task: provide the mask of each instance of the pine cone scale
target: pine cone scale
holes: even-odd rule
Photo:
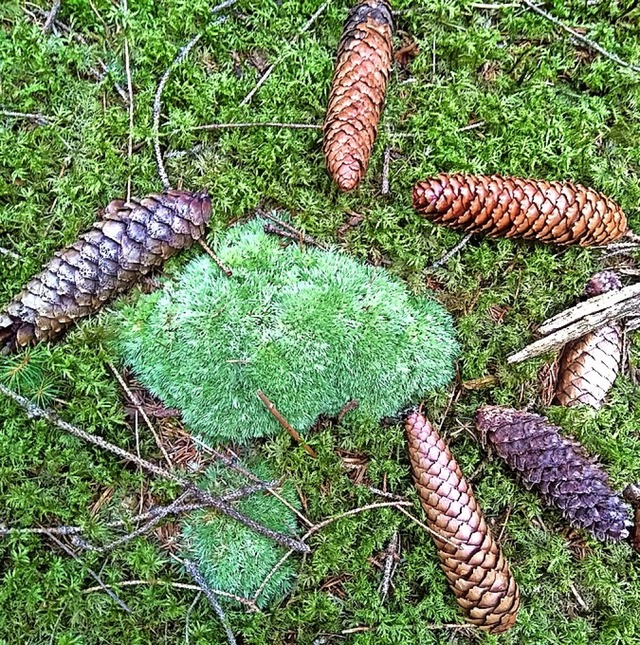
[[[519,591],[507,564],[489,530],[472,493],[451,453],[426,419],[420,413],[412,412],[407,417],[405,426],[409,445],[409,453],[415,482],[428,524],[438,535],[433,538],[438,550],[442,569],[468,621],[492,633],[500,633],[514,625],[519,604]]]
[[[584,246],[610,243],[628,232],[626,216],[617,204],[607,197],[581,185],[496,176],[449,175],[441,174],[436,177],[420,182],[414,188],[413,199],[414,209],[432,221],[474,233],[484,233],[493,237],[522,238],[558,244],[577,244]]]
[[[36,342],[52,340],[78,320],[96,311],[107,301],[127,289],[138,279],[160,265],[179,249],[187,248],[204,233],[204,228],[210,217],[210,200],[206,194],[196,194],[179,191],[170,191],[162,195],[153,195],[139,201],[133,199],[126,204],[121,200],[115,200],[108,205],[101,220],[97,222],[74,243],[56,253],[40,274],[31,279],[0,315],[0,351],[11,351]]]

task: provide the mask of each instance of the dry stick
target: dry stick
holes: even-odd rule
[[[90,434],[75,426],[59,418],[53,411],[41,408],[0,383],[0,393],[12,399],[27,411],[28,416],[35,418],[42,418],[59,428],[87,442],[97,446],[137,465],[151,473],[174,482],[191,492],[199,499],[258,533],[267,537],[288,548],[305,553],[310,551],[309,547],[300,541],[288,535],[271,530],[241,513],[232,506],[198,487],[191,482],[179,476],[133,454],[97,436]]]
[[[186,58],[190,51],[201,38],[202,33],[198,33],[180,51],[174,60],[164,73],[159,83],[155,94],[153,106],[153,130],[154,148],[158,172],[165,189],[170,189],[171,185],[164,165],[160,148],[159,137],[159,127],[161,111],[161,103],[162,93],[172,71],[176,67]]]
[[[291,231],[285,229],[281,229],[273,223],[268,223],[264,225],[263,229],[266,234],[279,236],[284,238],[293,240],[299,243],[303,242],[311,244],[309,236],[302,236],[303,240],[301,240],[301,234],[297,234]],[[304,237],[309,238],[305,240]]]
[[[136,523],[150,520],[156,518],[163,519],[170,514],[177,515],[212,507],[206,502],[183,504],[177,504],[178,500],[174,500],[170,505],[157,507],[126,520],[115,520],[103,524],[107,528],[117,528]],[[0,527],[0,537],[13,534],[76,535],[87,531],[86,527],[76,526],[56,526],[52,527]],[[281,483],[277,481],[264,482],[258,481],[257,483],[243,487],[225,494],[221,495],[219,499],[225,502],[233,502],[258,492],[272,492]]]
[[[398,549],[398,532],[395,531],[387,547],[384,565],[383,579],[381,583],[380,591],[382,600],[384,601],[388,594],[395,562]]]
[[[183,563],[185,569],[193,578],[196,583],[200,588],[207,598],[218,616],[223,626],[229,645],[236,645],[235,637],[228,624],[226,616],[213,591],[208,585],[198,567],[195,563],[189,560],[184,560]]]
[[[391,148],[387,145],[385,148],[383,161],[381,193],[382,195],[386,195],[390,193],[389,179],[389,175],[391,156]]]
[[[141,415],[150,431],[157,445],[161,451],[165,460],[171,469],[175,468],[161,440],[142,405],[140,399],[133,393],[115,367],[110,361],[106,363],[116,378],[130,400]]]
[[[623,301],[631,299],[636,299],[640,294],[640,282],[617,290],[608,292],[588,299],[566,310],[544,322],[538,329],[538,333],[545,335],[559,330],[585,317],[600,311],[607,310],[614,305]],[[640,313],[640,303],[638,306]]]
[[[221,123],[201,125],[193,127],[192,130],[201,130],[205,131],[212,130],[235,129],[244,128],[263,127],[289,129],[309,129],[320,130],[324,127],[320,124],[287,123],[271,122],[260,122],[248,123]]]
[[[300,444],[309,455],[314,458],[317,458],[317,454],[313,449],[313,448],[306,443],[299,434],[283,416],[275,406],[261,390],[257,390],[257,394],[267,409],[290,435],[296,442]]]
[[[124,48],[125,58],[125,69],[127,81],[127,86],[129,101],[128,100],[129,123],[128,150],[127,148],[129,170],[129,174],[127,182],[127,201],[130,201],[131,197],[132,178],[131,177],[131,163],[133,152],[133,138],[134,116],[134,104],[132,78],[130,67],[130,58],[129,51],[128,38],[125,34]],[[128,4],[127,0],[122,0],[123,10],[126,16],[128,12]]]
[[[601,45],[577,32],[563,23],[559,20],[539,7],[530,0],[521,0],[522,3],[532,11],[545,18],[571,35],[575,39],[581,42],[591,49],[596,51],[621,66],[629,68],[636,72],[640,72],[640,67],[631,64],[603,48]]]
[[[131,609],[110,589],[103,582],[99,575],[94,572],[91,568],[86,567],[88,573],[111,598],[122,608],[128,613],[131,613]],[[49,535],[50,539],[54,541],[62,550],[74,559],[85,566],[86,566],[78,556],[70,549],[53,535]]]
[[[259,478],[250,471],[243,467],[238,461],[234,461],[217,450],[209,446],[203,441],[195,436],[191,436],[192,440],[199,445],[206,451],[213,455],[221,461],[228,467],[258,483],[265,484]],[[309,519],[282,496],[273,488],[267,488],[266,491],[277,499],[290,510],[304,523],[309,527],[314,525]]]
[[[42,33],[46,34],[50,31],[56,19],[56,17],[61,5],[61,0],[54,0],[51,10],[48,14],[44,24],[42,28]]]
[[[548,335],[532,343],[519,352],[509,356],[507,360],[508,364],[514,364],[545,353],[558,350],[569,342],[578,338],[598,328],[606,323],[623,318],[633,314],[637,315],[640,310],[640,304],[635,297],[614,305],[606,310],[595,313],[584,317],[572,324]]]
[[[25,119],[33,122],[38,125],[44,126],[48,125],[49,121],[53,119],[45,116],[40,113],[28,113],[18,112],[6,110],[0,110],[0,116],[2,116],[20,119]]]
[[[276,66],[286,58],[290,54],[290,50],[281,55],[275,62],[271,64],[260,78],[254,87],[244,98],[239,105],[242,106],[249,104],[257,92],[270,76],[273,72]],[[299,39],[302,34],[309,30],[317,19],[325,10],[330,2],[326,1],[319,8],[309,19],[303,26],[301,30],[294,36],[290,42],[293,46]]]
[[[210,12],[211,14],[215,14],[237,3],[240,0],[224,0],[223,2],[219,4],[212,8]]]
[[[3,247],[0,247],[0,254],[5,255],[13,259],[17,260],[21,260],[21,257],[16,253],[10,250]]]
[[[104,586],[106,587],[124,587],[145,585],[152,586],[169,586],[175,588],[202,591],[200,587],[196,585],[160,580],[128,580]],[[254,611],[258,611],[257,607],[253,601],[231,593],[216,589],[211,590],[217,596],[222,596],[230,598],[248,606]],[[105,588],[97,585],[83,590],[82,593],[85,594],[101,590]]]
[[[334,522],[344,518],[350,516],[372,509],[384,507],[391,507],[400,508],[404,505],[411,505],[411,502],[405,501],[394,501],[388,502],[373,503],[341,513],[326,519],[317,524],[313,525],[301,539],[304,542],[315,533]],[[256,602],[270,580],[294,552],[290,549],[276,564],[267,575],[253,597],[253,601]]]
[[[288,223],[276,217],[271,213],[260,210],[256,213],[261,217],[266,218],[277,224],[282,228],[287,230],[296,235],[298,240],[302,243],[315,246],[326,251],[327,247],[308,235],[297,229]]]
[[[457,253],[469,242],[473,235],[472,233],[468,233],[468,234],[464,236],[460,242],[459,242],[442,256],[441,258],[436,261],[427,268],[428,271],[432,271],[444,265]]]
[[[223,272],[227,277],[232,277],[233,273],[231,269],[227,267],[206,243],[203,238],[199,238],[197,241],[203,249],[212,259],[215,263]]]

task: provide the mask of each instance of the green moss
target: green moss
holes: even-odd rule
[[[185,424],[211,441],[246,439],[273,434],[281,429],[256,394],[261,389],[296,429],[306,429],[322,414],[336,414],[346,402],[355,399],[360,403],[355,418],[375,420],[396,413],[402,405],[447,383],[452,375],[452,361],[458,351],[449,317],[439,305],[428,298],[411,296],[404,286],[383,270],[364,265],[342,253],[282,244],[279,238],[265,234],[261,220],[225,232],[215,252],[234,272],[228,279],[208,257],[195,258],[178,278],[158,292],[123,310],[117,321],[119,349],[140,380],[171,407],[181,408]]]
[[[182,555],[196,561],[207,582],[212,588],[248,599],[253,599],[266,577],[286,552],[284,548],[224,515],[211,511],[201,511],[184,520],[181,527],[183,542]],[[292,535],[297,534],[297,525],[294,513],[270,493],[260,492],[243,499],[234,505],[239,511],[272,530]],[[280,600],[290,592],[296,576],[296,559],[292,558],[270,578],[255,602],[260,608]],[[247,477],[223,466],[208,468],[200,485],[216,495],[223,495],[248,484]],[[258,462],[248,469],[263,481],[276,480],[272,471],[265,462]],[[299,508],[299,501],[291,483],[287,483],[278,492],[290,503]]]

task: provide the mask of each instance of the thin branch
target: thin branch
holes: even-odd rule
[[[210,10],[210,14],[215,14],[223,10],[232,6],[238,2],[240,0],[224,0],[223,2],[217,5]]]
[[[132,80],[130,65],[130,56],[128,38],[125,34],[124,46],[125,62],[125,69],[127,81],[128,99],[129,125],[128,145],[127,152],[129,170],[129,174],[127,182],[127,201],[130,201],[131,197],[132,178],[131,177],[131,163],[133,152],[133,139],[134,117],[134,100]],[[127,0],[122,0],[123,11],[125,15],[128,13],[128,4]]]
[[[448,251],[440,258],[428,267],[427,271],[432,271],[438,269],[444,265],[470,241],[473,235],[472,233],[468,233],[453,247]]]
[[[17,260],[21,260],[21,256],[16,253],[10,250],[3,247],[0,247],[0,254],[5,255],[13,259]]]
[[[283,229],[285,229],[297,237],[294,238],[292,235],[291,239],[296,239],[302,244],[303,243],[309,245],[315,246],[327,251],[327,247],[310,236],[304,233],[290,224],[283,220],[278,218],[271,213],[258,209],[257,214],[261,217],[268,219],[275,223]],[[275,229],[269,232],[276,233]]]
[[[84,531],[84,527],[74,526],[59,526],[55,527],[27,527],[23,528],[19,527],[0,527],[0,536],[5,536],[15,534],[28,534],[45,535],[49,536],[54,535],[62,535],[60,536],[74,535]]]
[[[257,394],[260,399],[268,410],[297,443],[299,443],[310,456],[317,459],[317,453],[304,441],[300,435],[283,416],[276,407],[262,391],[258,389]]]
[[[245,123],[219,123],[202,125],[193,127],[192,130],[199,131],[234,129],[254,128],[259,127],[286,129],[295,129],[320,130],[324,127],[320,124],[289,123],[271,122],[255,122],[253,123],[247,122]]]
[[[193,578],[196,583],[200,588],[207,598],[218,616],[223,626],[229,645],[236,645],[236,640],[234,635],[229,626],[226,616],[213,591],[208,585],[202,574],[196,564],[189,560],[184,560],[183,563],[185,569]]]
[[[171,469],[175,468],[161,440],[143,407],[142,403],[135,393],[134,394],[116,368],[111,362],[107,362],[107,364],[128,397],[142,417],[151,433],[158,447],[162,453],[165,460]]]
[[[278,58],[275,62],[270,65],[260,78],[254,87],[245,97],[241,102],[240,107],[250,103],[254,96],[274,71],[275,67],[287,57],[291,51],[287,51]],[[291,39],[290,44],[293,45],[298,41],[301,35],[310,29],[317,19],[325,10],[330,2],[327,1],[322,4],[303,26],[299,32]]]
[[[389,180],[389,175],[391,156],[391,147],[387,145],[384,152],[382,175],[381,190],[381,195],[388,195],[390,191]]]
[[[90,568],[70,549],[62,542],[55,537],[55,535],[50,534],[49,537],[52,540],[66,553],[81,564],[86,567],[87,572],[110,597],[122,608],[128,613],[131,613],[131,609],[108,587],[104,583],[98,574],[97,574]]]
[[[158,172],[165,189],[170,189],[171,185],[164,165],[160,148],[159,137],[159,130],[161,110],[161,100],[163,91],[171,73],[187,56],[191,50],[200,39],[203,33],[197,33],[180,51],[174,60],[164,73],[159,83],[154,97],[153,108],[153,140]]]
[[[309,552],[309,547],[300,541],[288,535],[271,530],[240,512],[228,503],[198,487],[188,480],[177,475],[141,458],[97,436],[90,434],[79,428],[59,418],[53,411],[41,408],[7,387],[0,382],[0,392],[20,405],[31,418],[43,418],[60,429],[98,447],[108,451],[145,469],[152,474],[174,482],[191,491],[199,499],[258,533],[267,537],[288,548],[302,552]]]
[[[51,9],[48,14],[44,24],[42,28],[42,33],[46,34],[50,31],[56,19],[58,13],[61,6],[61,0],[54,0]]]
[[[610,52],[594,41],[583,35],[566,25],[558,19],[539,7],[530,0],[521,0],[522,3],[531,10],[565,31],[571,35],[575,39],[581,42],[591,49],[598,52],[619,65],[623,67],[629,68],[636,72],[640,72],[640,67],[629,63],[615,54]]]
[[[211,258],[214,262],[223,272],[227,277],[231,277],[233,274],[232,270],[225,265],[222,261],[213,251],[206,243],[203,238],[199,238],[197,241],[203,249]]]
[[[44,126],[48,125],[51,120],[51,117],[47,117],[39,113],[27,113],[5,110],[0,110],[0,116],[2,116],[19,119],[23,119],[31,121],[37,125]]]
[[[384,601],[388,594],[391,583],[392,575],[397,557],[399,542],[399,536],[397,531],[395,531],[387,547],[386,552],[384,565],[383,578],[380,588],[381,599]]]

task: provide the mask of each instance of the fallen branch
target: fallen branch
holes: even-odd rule
[[[282,231],[278,231],[274,228],[265,232],[269,232],[293,239],[297,239],[300,243],[315,246],[324,250],[328,248],[310,236],[297,229],[288,223],[276,217],[271,213],[262,210],[258,210],[257,213],[259,216],[270,220],[283,229],[290,232],[292,236],[286,236]]]
[[[546,335],[559,330],[581,319],[598,312],[608,310],[615,305],[626,300],[636,299],[640,294],[640,282],[617,290],[610,291],[583,301],[553,317],[544,322],[538,329],[538,333],[542,335]],[[638,303],[638,313],[640,313],[640,303]]]
[[[250,103],[254,96],[274,71],[275,67],[290,54],[290,51],[281,55],[278,59],[267,68],[254,87],[245,97],[241,102],[240,107]],[[301,35],[310,29],[320,15],[324,12],[328,5],[328,2],[324,2],[314,14],[309,19],[303,26],[299,32],[291,39],[290,44],[293,45],[298,41]]]
[[[539,355],[558,350],[568,343],[598,328],[606,323],[626,317],[632,314],[638,314],[640,304],[634,297],[614,305],[605,310],[588,315],[575,322],[532,343],[520,351],[508,357],[507,362],[512,365]]]
[[[158,172],[165,189],[170,189],[171,185],[164,165],[160,148],[159,137],[159,126],[161,111],[161,100],[163,91],[171,73],[187,56],[191,50],[200,39],[203,33],[197,33],[181,50],[162,76],[157,88],[154,98],[153,107],[153,125],[152,129],[154,150],[155,154]]]
[[[390,191],[389,176],[391,156],[391,147],[387,145],[384,152],[382,173],[381,188],[381,195],[388,195]]]
[[[257,394],[267,409],[290,435],[296,442],[300,444],[309,455],[314,458],[317,458],[317,453],[304,441],[300,435],[283,416],[275,406],[261,390],[257,390]]]
[[[0,254],[5,255],[13,259],[17,260],[21,260],[21,256],[16,253],[10,250],[3,247],[0,247]]]
[[[48,14],[44,24],[42,28],[42,33],[46,34],[50,31],[57,16],[59,10],[61,6],[61,0],[54,0],[51,9]]]
[[[165,460],[172,470],[174,466],[160,438],[152,424],[138,397],[134,394],[116,368],[111,362],[107,362],[107,364],[128,397],[142,417],[151,433],[158,447],[162,453]]]
[[[223,626],[229,645],[236,645],[236,639],[228,624],[224,611],[219,603],[213,590],[208,585],[199,569],[195,563],[189,560],[184,560],[183,563],[185,569],[193,578],[196,583],[200,588],[207,598],[218,616]]]
[[[85,566],[88,573],[111,598],[122,608],[128,613],[132,613],[130,608],[108,587],[104,583],[98,574],[95,573],[91,568],[87,567],[77,555],[62,542],[53,535],[51,534],[48,536],[68,555]]]
[[[395,531],[387,547],[384,564],[383,577],[380,588],[381,599],[384,601],[388,594],[398,555],[399,543],[399,536],[397,531]]]
[[[133,139],[134,117],[134,104],[132,78],[130,66],[130,59],[128,38],[125,34],[124,46],[125,62],[125,70],[127,81],[128,100],[129,126],[127,153],[129,171],[129,175],[127,181],[127,201],[130,201],[131,197],[132,180],[131,173],[131,163],[133,152]],[[122,0],[122,5],[125,16],[128,12],[128,0]],[[170,460],[168,463],[171,464]]]
[[[22,396],[0,383],[0,392],[20,405],[31,418],[43,418],[60,429],[87,442],[97,446],[137,465],[155,475],[174,482],[193,493],[200,500],[207,503],[212,507],[260,534],[265,536],[288,548],[302,552],[309,552],[309,547],[300,541],[288,535],[273,531],[241,513],[227,502],[223,501],[197,486],[188,480],[181,477],[133,454],[97,436],[90,434],[75,426],[59,418],[53,411],[41,408]]]
[[[470,241],[473,235],[472,233],[468,233],[453,247],[448,251],[439,259],[432,264],[427,268],[428,271],[432,271],[444,265]]]
[[[610,52],[594,41],[583,35],[566,25],[558,19],[539,7],[530,0],[520,0],[524,5],[532,11],[543,17],[568,33],[575,39],[581,42],[591,49],[599,53],[623,67],[629,68],[636,72],[640,72],[640,67],[633,65],[622,59],[615,54]]]
[[[203,249],[209,256],[214,262],[223,272],[227,277],[232,277],[233,273],[231,269],[227,267],[206,243],[203,238],[199,238],[198,242]]]
[[[37,125],[43,126],[47,126],[52,119],[43,115],[40,113],[25,113],[6,110],[0,110],[0,116],[2,116],[19,119],[23,119],[31,121]]]
[[[199,131],[234,129],[239,129],[260,127],[286,129],[309,129],[320,130],[324,127],[320,124],[287,123],[271,122],[256,122],[252,123],[249,122],[245,123],[221,123],[201,125],[193,127],[192,130]]]

